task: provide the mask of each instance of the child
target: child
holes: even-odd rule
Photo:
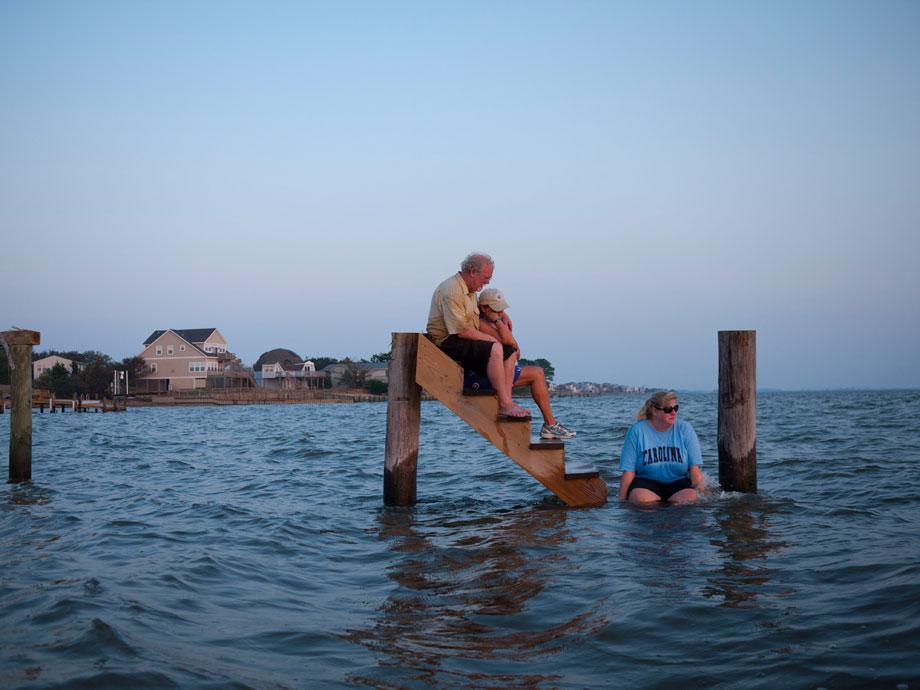
[[[512,322],[506,311],[510,306],[500,290],[493,288],[486,288],[479,294],[480,322],[479,330],[495,338],[504,345],[509,345],[517,349],[520,357],[520,348],[512,332]],[[562,425],[553,415],[550,404],[548,387],[543,369],[538,366],[523,366],[515,386],[529,386],[534,400],[542,413],[544,420],[539,436],[544,439],[569,439],[575,437],[576,433]]]

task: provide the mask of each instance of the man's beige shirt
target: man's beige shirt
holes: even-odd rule
[[[475,293],[470,291],[459,272],[444,281],[435,289],[431,302],[427,325],[427,332],[430,339],[438,345],[449,335],[455,334],[471,328],[478,330],[480,324],[478,302]]]

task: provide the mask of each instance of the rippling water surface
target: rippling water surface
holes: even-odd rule
[[[758,495],[725,495],[715,490],[696,506],[639,509],[615,503],[584,510],[564,509],[542,487],[436,402],[423,403],[418,505],[412,509],[384,509],[381,498],[386,408],[383,404],[136,409],[120,414],[34,414],[33,482],[0,488],[0,688],[312,688],[317,687],[436,688],[737,688],[820,687],[920,688],[920,434],[920,391],[892,392],[762,393],[758,399]],[[569,457],[596,463],[615,497],[619,450],[640,397],[555,400],[558,417],[579,431]],[[715,394],[682,394],[681,413],[700,434],[707,474],[717,477]],[[7,458],[9,415],[0,418],[0,447]]]

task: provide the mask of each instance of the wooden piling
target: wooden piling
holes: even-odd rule
[[[391,355],[388,370],[387,426],[386,433],[384,479],[384,501],[386,505],[405,506],[415,505],[416,500],[416,477],[419,446],[420,420],[420,387],[416,382],[416,367],[418,348],[418,333],[393,333]]]
[[[32,432],[32,347],[40,343],[40,332],[25,330],[12,330],[0,333],[9,353],[11,381],[11,404],[9,462],[9,482],[25,482],[31,478]]]
[[[756,463],[756,331],[718,331],[719,357],[718,434],[719,482],[724,491],[757,492]]]

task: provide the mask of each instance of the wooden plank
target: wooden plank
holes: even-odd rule
[[[463,376],[461,367],[432,343],[422,334],[418,334],[418,354],[416,370],[416,382],[432,396],[450,409],[543,485],[570,506],[600,505],[607,501],[607,486],[599,476],[565,479],[565,446],[548,448],[532,448],[531,425],[527,423],[505,421],[498,419],[498,402],[495,396],[463,396]]]
[[[544,439],[536,436],[531,442],[529,447],[533,450],[543,450],[564,448],[564,443],[562,440],[554,439]]]
[[[18,345],[23,345],[34,346],[40,344],[40,332],[26,329],[16,329],[1,332],[0,336],[9,346]],[[31,367],[31,359],[30,361],[30,369]]]
[[[565,468],[565,478],[568,480],[583,478],[599,477],[599,470],[593,466],[576,462],[567,462]]]

